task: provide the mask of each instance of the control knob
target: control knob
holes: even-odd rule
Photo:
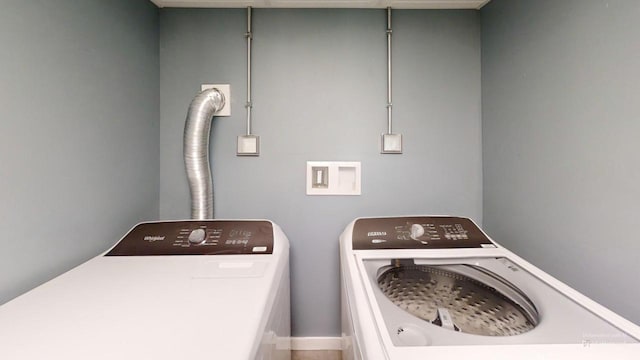
[[[192,231],[191,232],[188,237],[189,242],[193,244],[199,244],[205,241],[206,237],[206,233],[204,229],[196,229]]]
[[[418,240],[418,238],[424,235],[425,231],[424,227],[422,225],[416,224],[412,224],[410,228],[410,235],[411,239],[416,240]]]

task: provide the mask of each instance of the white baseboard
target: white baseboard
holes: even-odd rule
[[[342,338],[340,337],[291,337],[291,350],[341,350]]]

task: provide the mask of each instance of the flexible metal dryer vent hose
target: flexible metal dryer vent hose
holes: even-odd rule
[[[223,107],[225,102],[224,95],[218,89],[212,88],[200,92],[192,101],[189,107],[184,130],[184,157],[186,170],[191,196],[191,218],[201,220],[214,218],[214,205],[213,186],[209,158],[209,144],[212,116]]]

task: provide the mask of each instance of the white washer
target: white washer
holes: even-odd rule
[[[137,225],[109,251],[40,286],[0,307],[0,359],[25,360],[58,359],[72,360],[89,359],[131,359],[176,360],[217,359],[238,360],[261,359],[290,359],[289,242],[280,228],[272,222],[264,220],[186,220],[180,221],[142,223]]]
[[[362,359],[414,360],[431,358],[522,359],[640,359],[640,328],[567,286],[494,242],[469,219],[449,216],[412,216],[410,217],[360,218],[349,224],[340,237],[342,302],[343,360]]]

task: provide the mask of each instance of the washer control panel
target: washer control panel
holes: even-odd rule
[[[379,249],[414,249],[437,248],[463,248],[496,247],[488,238],[470,219],[461,217],[436,216],[430,217],[405,217],[373,218],[357,219],[354,225],[352,241],[354,250]]]
[[[220,220],[193,220],[187,221],[153,222],[140,224],[133,228],[106,256],[139,256],[162,255],[210,255],[239,254],[272,254],[274,239],[272,223],[266,221],[240,220],[236,221]]]

